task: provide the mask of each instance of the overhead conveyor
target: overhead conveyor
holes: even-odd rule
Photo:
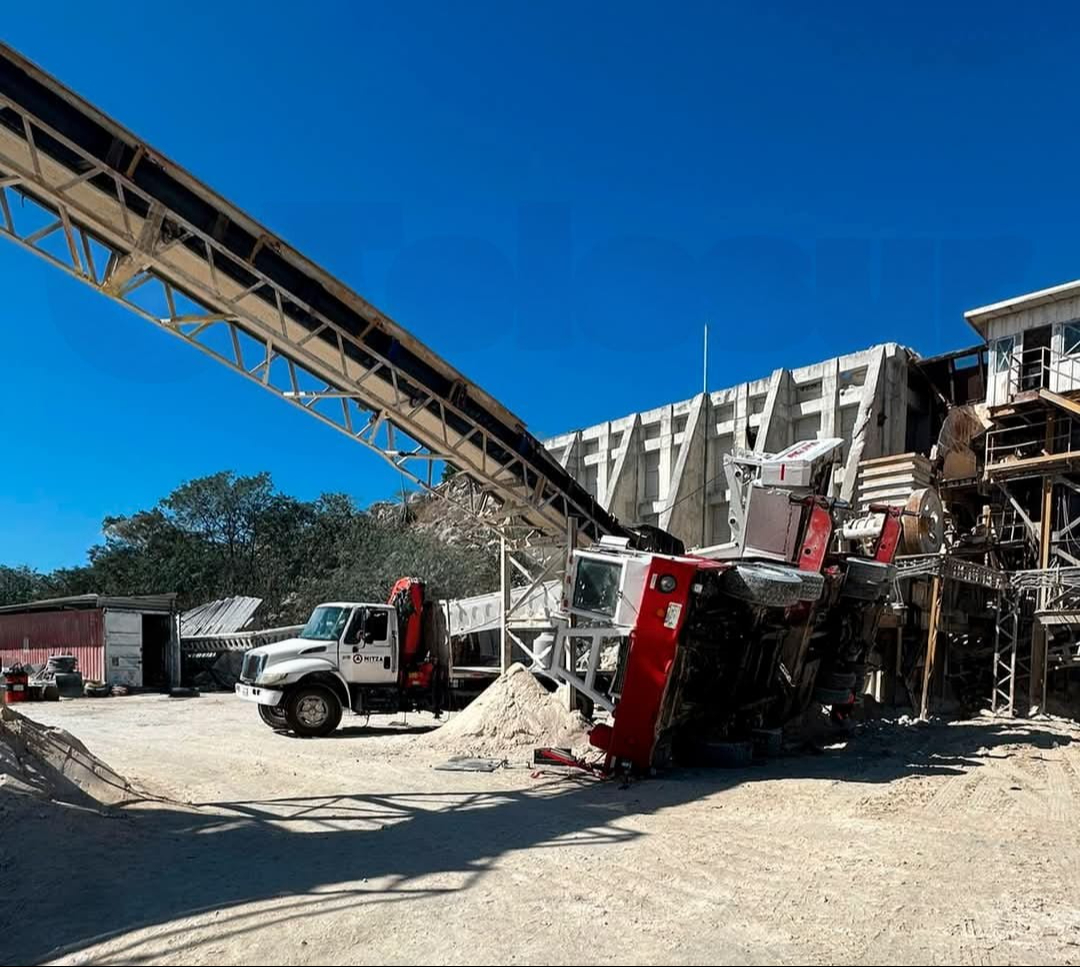
[[[7,46],[0,44],[0,233],[260,385],[380,454],[417,486],[433,490],[437,466],[447,462],[469,479],[468,487],[440,488],[440,495],[499,530],[511,547],[538,541],[592,540],[606,534],[625,535],[625,529],[551,456],[515,415],[364,299],[181,168]]]

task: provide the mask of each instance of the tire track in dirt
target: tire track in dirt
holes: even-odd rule
[[[1058,823],[1068,823],[1070,818],[1074,813],[1074,804],[1073,791],[1063,764],[1059,761],[1051,761],[1046,764],[1048,784],[1048,817],[1051,822]]]
[[[964,773],[951,776],[943,780],[941,789],[933,795],[923,808],[924,813],[939,814],[955,810],[970,794],[971,789],[977,781],[977,777],[970,773]]]
[[[973,967],[989,967],[992,963],[985,936],[977,921],[971,917],[962,921],[959,940],[961,957],[964,963]]]

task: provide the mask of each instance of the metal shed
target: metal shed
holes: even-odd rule
[[[170,595],[112,596],[90,594],[43,600],[0,607],[0,664],[42,664],[52,655],[75,654],[84,678],[137,687],[165,687],[180,683],[180,655],[176,595]]]

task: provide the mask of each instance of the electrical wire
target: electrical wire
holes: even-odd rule
[[[662,513],[672,509],[691,497],[704,490],[712,483],[722,478],[724,474],[721,472],[698,486],[693,490],[683,495],[672,503],[662,508],[658,513]]]

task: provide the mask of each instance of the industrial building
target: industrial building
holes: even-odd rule
[[[723,457],[737,447],[775,453],[799,440],[839,436],[847,441],[832,480],[836,496],[853,499],[859,461],[929,445],[928,422],[934,394],[916,353],[893,342],[794,369],[778,369],[768,376],[551,438],[544,443],[563,465],[605,508],[621,520],[651,522],[673,533],[689,546],[707,546],[728,540],[730,495],[723,475]],[[967,352],[969,366],[978,371],[982,355],[976,350]]]
[[[914,499],[939,534],[932,549],[908,546],[898,561],[898,578],[890,613],[883,618],[869,691],[876,699],[921,711],[989,708],[1008,714],[1049,708],[1076,715],[1074,676],[1080,657],[1080,280],[966,312],[979,344],[927,359],[894,342],[791,370],[554,437],[544,444],[601,505],[620,518],[659,524],[692,546],[709,546],[728,540],[730,495],[723,471],[723,457],[737,447],[774,453],[798,440],[836,436],[846,441],[832,479],[832,493],[864,514],[871,503],[907,504]]]

